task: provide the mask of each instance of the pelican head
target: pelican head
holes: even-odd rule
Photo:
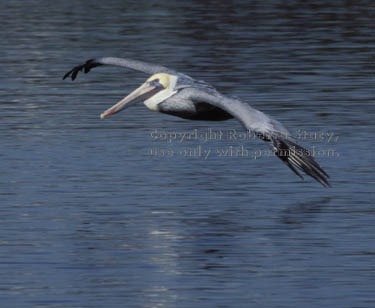
[[[157,73],[148,78],[145,83],[131,93],[123,99],[102,113],[100,116],[102,119],[110,115],[114,114],[139,102],[143,102],[150,110],[154,111],[158,111],[158,104],[159,104],[177,92],[175,89],[178,77],[167,73]]]

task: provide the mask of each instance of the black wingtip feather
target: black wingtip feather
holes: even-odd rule
[[[310,152],[304,148],[287,139],[281,138],[272,138],[272,143],[274,147],[276,155],[298,176],[303,179],[302,175],[298,172],[296,168],[300,169],[306,174],[310,176],[325,187],[331,187],[331,185],[328,181],[329,176],[313,158]]]
[[[72,71],[67,72],[63,77],[63,81],[64,80],[70,75]]]
[[[95,59],[88,59],[84,64],[76,66],[71,70],[68,72],[63,76],[63,80],[70,76],[73,81],[75,80],[79,72],[83,70],[85,74],[89,72],[92,68],[102,65],[102,64],[95,61]]]

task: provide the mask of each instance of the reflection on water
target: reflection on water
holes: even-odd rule
[[[8,2],[0,5],[1,68],[0,83],[0,127],[2,171],[0,175],[1,233],[0,291],[3,307],[62,307],[123,306],[125,302],[136,307],[247,307],[251,305],[259,307],[317,307],[374,307],[373,253],[374,216],[372,190],[374,163],[372,151],[373,70],[371,66],[374,37],[371,28],[374,13],[367,2],[328,3],[319,1],[212,3],[191,2],[166,4],[161,2],[84,1],[49,4],[37,0],[26,2]],[[254,139],[222,140],[189,139],[179,143],[152,139],[152,131],[171,132],[241,131],[241,126],[234,120],[217,123],[193,122],[150,112],[140,105],[105,121],[99,119],[100,113],[142,83],[148,76],[115,68],[98,68],[72,82],[60,80],[66,71],[87,59],[100,56],[119,56],[160,63],[213,84],[222,92],[236,96],[280,120],[307,147],[334,151],[335,157],[323,152],[317,159],[331,176],[333,188],[325,189],[308,179],[303,183],[276,159],[263,154],[267,147]],[[207,149],[245,148],[253,155],[200,156],[194,155],[151,156],[150,149],[172,148],[177,154],[200,147]]]

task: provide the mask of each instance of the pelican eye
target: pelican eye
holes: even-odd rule
[[[155,79],[149,82],[150,85],[158,88],[164,88],[164,86],[158,81],[161,81],[157,78],[158,79]]]

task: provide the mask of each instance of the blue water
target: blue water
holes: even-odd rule
[[[220,3],[189,1],[183,3],[102,1],[54,2],[37,0],[3,2],[0,6],[0,133],[2,166],[0,176],[0,307],[375,307],[375,260],[374,159],[373,145],[374,125],[374,8],[369,1],[327,3],[323,1],[261,2]],[[239,134],[243,131],[238,121],[196,122],[150,112],[141,104],[102,121],[99,114],[140,85],[149,76],[115,67],[101,67],[79,76],[76,81],[62,80],[62,76],[74,66],[90,58],[102,56],[126,57],[162,64],[213,84],[223,93],[234,95],[278,119],[294,134],[301,145],[316,150],[316,158],[331,177],[332,188],[327,189],[308,178],[303,182],[274,157],[267,156],[267,145],[252,138],[228,138],[230,133]],[[224,133],[223,138],[203,138],[208,131]],[[242,155],[229,154],[229,148],[242,149]],[[190,139],[172,139],[184,133],[192,135]]]

